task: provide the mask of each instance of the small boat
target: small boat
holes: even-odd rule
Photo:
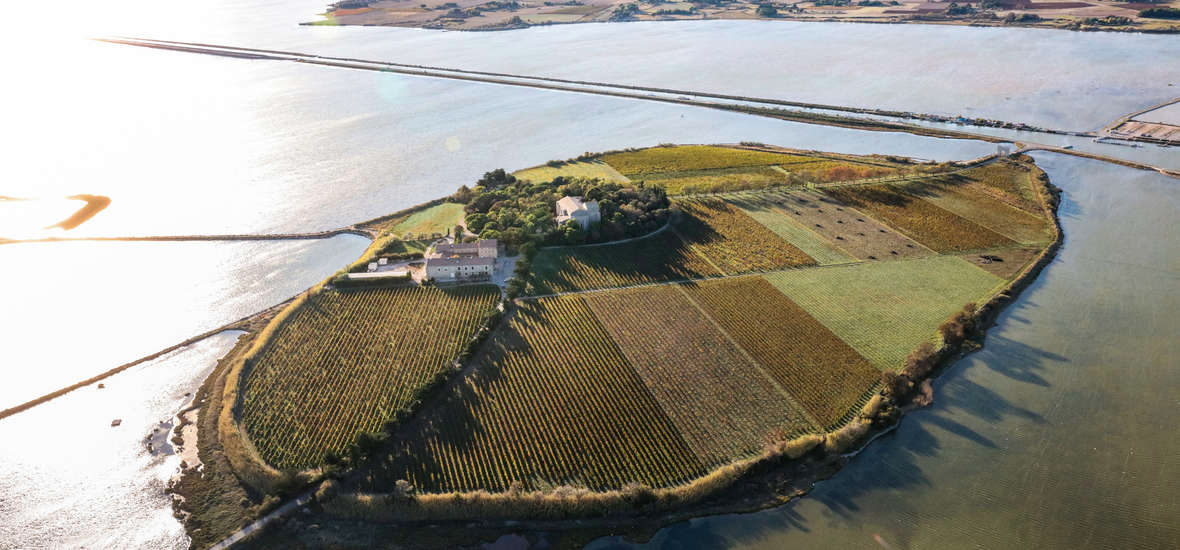
[[[111,423],[111,427],[117,427],[121,425],[122,420],[120,419],[114,419]]]

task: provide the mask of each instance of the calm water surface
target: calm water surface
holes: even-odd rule
[[[808,126],[695,108],[337,69],[170,53],[85,41],[86,36],[121,34],[268,47],[450,66],[723,91],[773,97],[1000,118],[1081,130],[1175,95],[1176,67],[1180,42],[1169,36],[907,26],[726,22],[565,26],[506,33],[445,33],[408,29],[296,27],[323,6],[318,0],[173,3],[134,0],[105,3],[66,1],[55,25],[10,26],[0,41],[11,53],[0,98],[6,124],[0,195],[52,199],[82,192],[109,195],[112,205],[72,234],[128,235],[319,230],[344,225],[437,197],[495,167],[518,168],[592,151],[669,142],[709,143],[748,140],[839,152],[900,154],[939,160],[977,157],[995,149],[990,144]],[[911,417],[888,443],[875,446],[813,498],[763,514],[706,520],[668,529],[657,540],[671,545],[705,541],[775,547],[812,534],[802,546],[862,546],[876,532],[895,547],[1035,542],[1108,541],[1120,524],[1139,528],[1128,540],[1143,545],[1174,533],[1177,449],[1156,419],[1170,404],[1159,389],[1177,387],[1165,358],[1174,355],[1176,290],[1175,183],[1130,170],[1042,156],[1069,194],[1068,245],[1043,281],[1007,314],[983,351],[940,384],[939,405]],[[329,241],[285,243],[57,244],[0,246],[0,375],[0,408],[54,389],[284,300],[353,259],[366,243],[343,236]],[[185,544],[157,489],[169,466],[144,455],[137,443],[156,421],[171,414],[229,343],[222,337],[110,379],[122,393],[84,390],[0,423],[0,546],[164,547]],[[39,222],[13,228],[4,231],[43,233]],[[119,431],[108,428],[111,416],[126,420]],[[75,430],[67,420],[83,416],[88,424]],[[1068,505],[1076,520],[1054,519]],[[1089,512],[1074,512],[1079,500],[1093,503]]]
[[[935,405],[907,416],[894,434],[876,441],[833,479],[822,483],[806,498],[762,513],[700,519],[668,527],[643,548],[1063,548],[1173,548],[1180,537],[1180,449],[1173,418],[1180,382],[1178,325],[1172,314],[1180,305],[1180,235],[1171,220],[1180,209],[1180,187],[1176,180],[1088,160],[1038,153],[1034,156],[1066,194],[1060,211],[1067,240],[1058,257],[999,319],[983,350],[966,358],[937,381]],[[633,548],[619,539],[603,539],[589,546],[595,550]]]

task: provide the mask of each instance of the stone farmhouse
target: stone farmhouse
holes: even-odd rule
[[[601,218],[597,201],[584,201],[579,197],[566,196],[558,200],[556,204],[556,221],[559,225],[564,223],[569,220],[574,220],[585,229],[589,228],[591,224],[599,222]]]
[[[424,270],[427,278],[445,282],[476,278],[492,277],[498,252],[498,241],[493,239],[469,243],[448,243],[436,245],[433,252],[426,257]]]

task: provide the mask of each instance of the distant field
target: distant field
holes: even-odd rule
[[[791,270],[765,275],[766,279],[825,326],[880,369],[899,369],[906,356],[922,342],[934,340],[938,326],[969,302],[977,302],[989,296],[1003,280],[957,257],[951,256],[935,256],[891,262],[870,262],[815,269]]]
[[[403,441],[402,454],[383,475],[387,480],[406,479],[421,491],[485,490],[502,491],[518,480],[528,490],[564,484],[600,489],[619,487],[634,480],[651,486],[673,485],[703,474],[705,468],[579,295],[525,301],[504,328],[498,331],[489,354],[479,359],[482,365],[445,401],[436,406],[418,436]]]
[[[819,429],[829,429],[839,422],[880,378],[880,372],[855,350],[765,280],[758,277],[744,277],[683,285],[690,295],[733,338],[785,389],[810,413],[819,421]],[[830,270],[802,270],[809,272]]]
[[[886,176],[898,173],[900,168],[884,161],[863,162],[787,153],[779,153],[715,146],[683,146],[679,147],[657,147],[635,151],[605,155],[600,158],[630,178],[662,186],[672,195],[761,189],[773,186],[810,183],[827,183]]]
[[[452,230],[456,224],[461,223],[464,213],[464,205],[455,203],[445,202],[413,214],[393,226],[389,231],[398,235],[419,235],[446,234]]]
[[[242,423],[264,460],[278,468],[297,468],[320,464],[327,451],[343,452],[359,432],[378,430],[400,408],[406,405],[414,390],[445,369],[475,333],[483,317],[499,299],[499,289],[489,284],[444,290],[414,287],[377,289],[347,292],[326,291],[310,299],[279,329],[245,380]]]
[[[546,165],[521,170],[514,173],[517,178],[537,182],[550,181],[559,176],[578,178],[599,179],[607,181],[629,182],[628,178],[617,171],[609,165],[598,160],[565,163],[558,167],[553,167]]]
[[[770,433],[797,433],[816,429],[790,403],[768,376],[695,305],[676,284],[583,295],[586,301],[693,450],[706,465],[716,465],[762,448]]]
[[[656,147],[634,151],[603,155],[601,159],[629,178],[636,179],[661,173],[782,165],[804,162],[814,162],[815,158],[803,156],[714,146],[682,146],[678,147]]]
[[[829,188],[824,189],[824,193],[839,201],[856,208],[883,221],[927,247],[939,252],[955,252],[1009,246],[1017,243],[1007,237],[913,195],[908,194],[893,186],[877,185]]]
[[[729,168],[662,173],[645,176],[644,180],[647,184],[663,186],[670,195],[719,192],[736,190],[759,189],[788,183],[787,174],[772,166],[755,167]]]

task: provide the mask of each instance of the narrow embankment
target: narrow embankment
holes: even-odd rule
[[[939,129],[907,123],[818,112],[822,110],[939,121],[938,116],[873,109],[827,105],[669,89],[563,80],[552,78],[439,68],[348,58],[337,58],[283,51],[129,38],[103,38],[105,42],[142,47],[157,48],[200,54],[239,57],[251,55],[257,58],[353,69],[542,89],[659,102],[737,112],[796,122],[873,131],[901,132],[930,137],[976,140],[995,143],[1006,143],[1010,139],[965,131]],[[1047,150],[1156,172],[1180,179],[1176,171],[1099,154],[1089,153],[1026,141],[1024,150]],[[1074,132],[1037,128],[1012,122],[954,118],[948,122],[999,127],[1058,134],[1093,136],[1093,132]],[[735,99],[748,102],[744,104],[705,101],[685,96],[707,97],[718,99]],[[787,110],[779,106],[789,106],[816,110]],[[761,103],[768,106],[752,105],[748,103]]]
[[[48,237],[32,239],[0,239],[0,244],[40,242],[106,241],[123,242],[176,242],[199,241],[257,241],[280,240],[313,240],[324,239],[346,234],[350,234],[372,239],[375,235],[369,231],[352,227],[346,227],[332,230],[306,233],[252,234],[171,235],[155,236],[91,237]]]
[[[995,127],[1043,133],[1092,137],[1094,133],[1045,128],[1022,123],[979,118],[971,118],[905,111],[807,102],[693,90],[591,81],[487,71],[483,71],[436,66],[318,55],[276,50],[222,46],[204,43],[193,43],[128,37],[115,39],[102,39],[109,42],[133,45],[157,44],[164,48],[184,51],[188,47],[208,48],[221,51],[256,55],[260,58],[281,59],[296,57],[308,60],[342,62],[467,75],[592,87],[667,94],[799,108],[859,114],[973,126]]]

